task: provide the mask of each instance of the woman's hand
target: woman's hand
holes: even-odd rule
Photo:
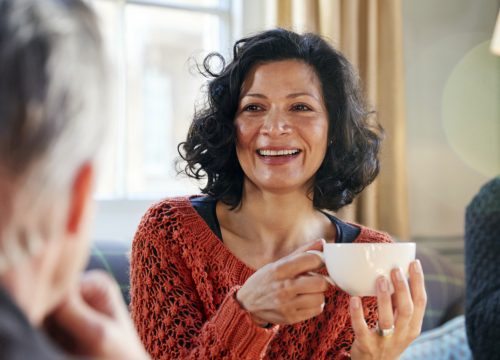
[[[70,353],[102,359],[127,359],[134,360],[149,359],[132,324],[128,311],[124,303],[119,288],[106,272],[95,270],[84,274],[79,287],[75,288],[50,316],[46,323],[50,335],[54,337],[57,342]]]
[[[427,299],[422,268],[418,260],[410,264],[410,281],[409,285],[401,269],[395,269],[391,272],[391,276],[395,291],[392,297],[389,291],[389,280],[383,277],[377,280],[378,330],[369,329],[364,319],[360,298],[356,297],[351,298],[350,307],[351,319],[355,337],[351,352],[352,359],[382,359],[386,360],[397,359],[407,347],[420,333]]]
[[[269,324],[294,324],[316,316],[323,311],[325,298],[324,293],[330,285],[323,276],[316,274],[308,274],[308,272],[321,268],[323,264],[317,255],[304,253],[308,250],[322,250],[322,240],[313,242],[298,249],[292,254],[277,261],[266,265],[254,273],[245,283],[237,293],[236,297],[242,307],[248,311],[255,322],[261,326]]]

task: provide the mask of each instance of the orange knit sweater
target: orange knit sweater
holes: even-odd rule
[[[349,313],[349,295],[337,288],[331,287],[326,293],[326,304],[322,314],[301,323],[264,329],[255,325],[248,314],[235,299],[235,293],[255,271],[236,258],[210,229],[191,204],[188,198],[173,198],[159,203],[150,208],[141,221],[133,243],[131,261],[131,313],[141,338],[147,349],[154,359],[339,359],[348,358],[353,336]],[[355,242],[391,242],[388,235],[361,226],[361,231]],[[363,298],[366,320],[371,327],[376,325],[376,299],[372,297]]]

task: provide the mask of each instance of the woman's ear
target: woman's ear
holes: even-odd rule
[[[92,163],[86,161],[78,170],[73,182],[70,196],[69,213],[67,224],[67,231],[71,234],[75,234],[79,232],[81,224],[84,222],[83,219],[86,212],[86,208],[90,205],[89,202],[93,201],[92,195],[93,191],[94,173],[94,167]]]

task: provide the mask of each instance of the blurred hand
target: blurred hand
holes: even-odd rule
[[[427,300],[424,282],[424,276],[420,262],[416,260],[410,266],[410,285],[401,269],[395,269],[391,272],[391,276],[395,291],[392,297],[389,291],[389,280],[383,277],[377,279],[378,324],[380,329],[391,329],[394,325],[394,333],[389,336],[383,336],[373,329],[369,329],[364,319],[360,298],[356,297],[351,298],[350,308],[352,325],[355,335],[355,340],[352,346],[351,353],[352,359],[379,359],[383,360],[398,359],[401,354],[416,337],[420,334]]]
[[[249,312],[253,320],[260,326],[268,324],[294,324],[316,316],[322,312],[325,300],[324,293],[330,285],[323,276],[318,274],[306,274],[311,271],[316,270],[324,265],[317,255],[304,253],[308,250],[322,250],[323,244],[322,240],[318,240],[303,246],[290,255],[275,262],[266,265],[254,273],[245,283],[235,296],[243,308]]]
[[[48,320],[49,331],[64,348],[74,354],[103,359],[141,360],[149,358],[133,326],[131,319],[116,282],[105,272],[94,270],[84,274],[81,280],[79,288],[75,288],[50,316]]]

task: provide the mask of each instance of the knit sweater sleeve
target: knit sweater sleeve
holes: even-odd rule
[[[500,256],[500,176],[484,186],[468,206],[466,211],[465,234],[466,250],[465,254],[466,260],[466,281],[467,285],[466,300],[466,325],[468,340],[475,359],[488,359],[497,358],[500,351],[500,343],[498,339],[500,334],[500,282],[500,273],[498,267]]]
[[[182,256],[183,248],[178,240],[182,234],[182,226],[174,226],[176,222],[175,213],[166,202],[152,207],[142,219],[133,242],[131,258],[131,314],[144,345],[154,359],[256,359],[263,357],[269,343],[276,333],[276,329],[266,329],[256,326],[246,311],[241,308],[235,297],[238,287],[232,288],[218,309],[208,318],[206,308],[198,296],[197,288],[188,265]]]

